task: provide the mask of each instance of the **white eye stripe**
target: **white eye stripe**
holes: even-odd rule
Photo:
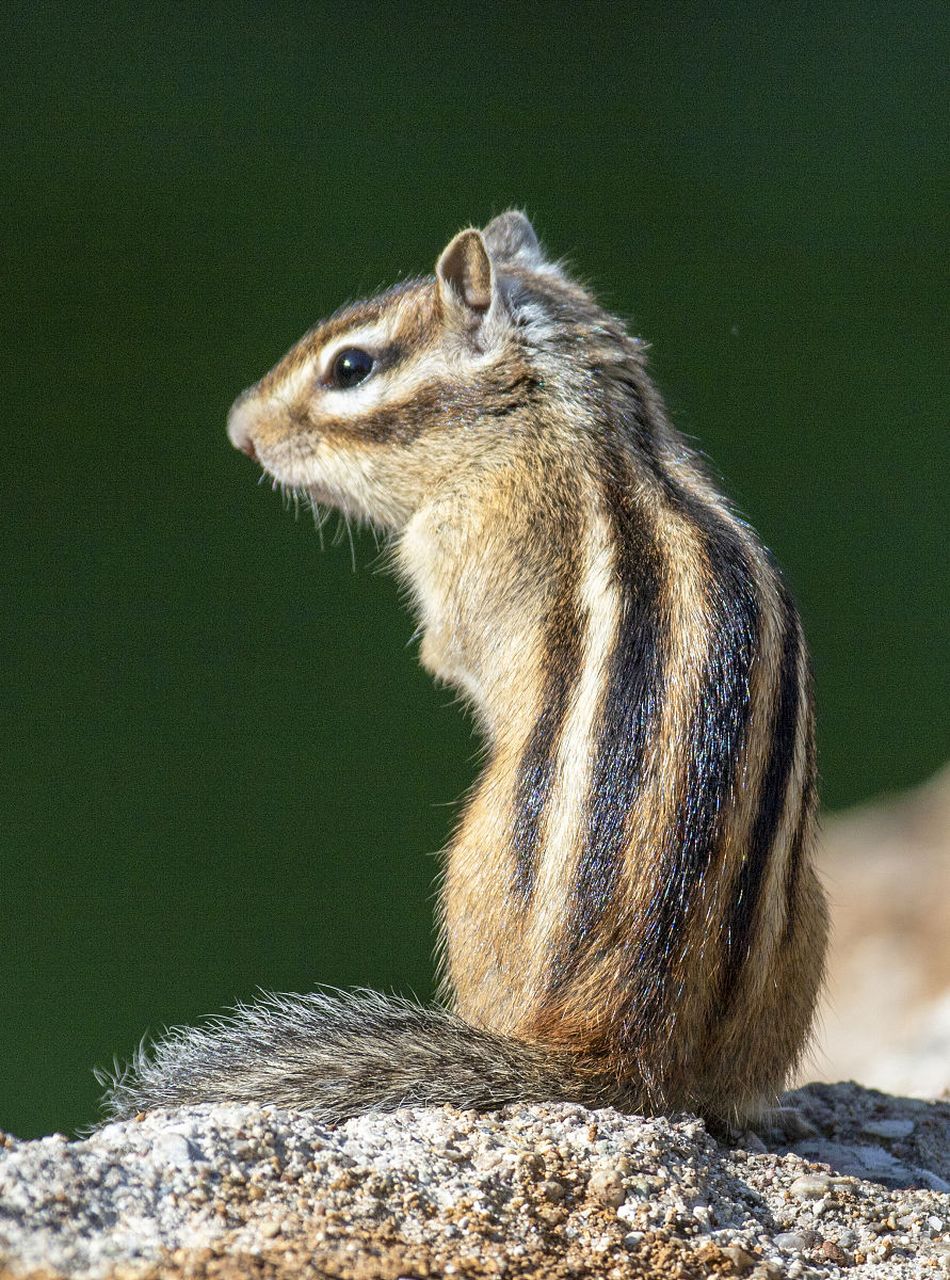
[[[444,380],[449,372],[443,359],[439,354],[428,353],[410,360],[400,366],[399,377],[394,381],[383,367],[378,376],[368,377],[351,388],[338,388],[331,385],[322,386],[319,391],[320,403],[326,412],[340,418],[356,417],[376,408],[408,403],[419,388],[434,380]],[[334,344],[332,351],[334,356],[351,344],[349,339],[341,346]]]
[[[384,379],[376,377],[369,377],[350,388],[339,388],[331,386],[325,386],[320,389],[320,409],[338,418],[358,416],[379,405],[386,393],[386,384]]]

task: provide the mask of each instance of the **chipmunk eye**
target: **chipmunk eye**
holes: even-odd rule
[[[353,387],[367,378],[374,368],[374,358],[364,350],[356,348],[346,348],[337,353],[332,363],[330,374],[330,381],[334,387],[342,389]]]

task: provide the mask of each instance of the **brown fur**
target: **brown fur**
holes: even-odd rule
[[[487,760],[447,852],[440,912],[445,996],[473,1035],[503,1036],[526,1078],[515,1097],[545,1092],[648,1109],[692,1109],[727,1122],[747,1116],[779,1090],[803,1048],[821,975],[825,943],[825,904],[810,861],[814,800],[813,731],[807,659],[787,590],[754,535],[733,513],[670,423],[646,372],[642,346],[556,265],[545,259],[525,218],[513,213],[457,236],[440,257],[437,273],[347,309],[310,332],[231,411],[230,437],[282,484],[374,523],[392,534],[395,566],[411,588],[422,623],[422,663],[466,694],[485,735]],[[377,362],[368,379],[346,390],[333,385],[333,356],[346,346],[368,351]],[[356,1089],[361,1106],[374,1105],[372,1089]]]

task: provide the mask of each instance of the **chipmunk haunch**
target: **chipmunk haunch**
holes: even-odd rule
[[[423,664],[465,693],[486,739],[486,762],[447,850],[441,901],[442,1005],[427,1007],[370,993],[272,997],[202,1028],[173,1031],[114,1082],[108,1103],[114,1115],[185,1101],[249,1100],[310,1109],[330,1119],[415,1102],[488,1108],[517,1100],[561,1099],[647,1111],[690,1110],[726,1123],[746,1120],[778,1093],[805,1045],[822,971],[827,913],[812,861],[816,779],[808,656],[794,604],[770,556],[717,490],[694,452],[672,426],[646,370],[644,346],[542,250],[527,218],[513,211],[453,238],[430,275],[340,311],[305,335],[231,410],[229,437],[280,484],[385,529],[420,616]]]

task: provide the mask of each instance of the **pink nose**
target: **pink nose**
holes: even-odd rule
[[[250,392],[244,392],[235,401],[228,415],[227,430],[231,443],[254,461],[258,461],[255,445],[251,433],[254,417],[253,407],[248,402],[250,398]]]

